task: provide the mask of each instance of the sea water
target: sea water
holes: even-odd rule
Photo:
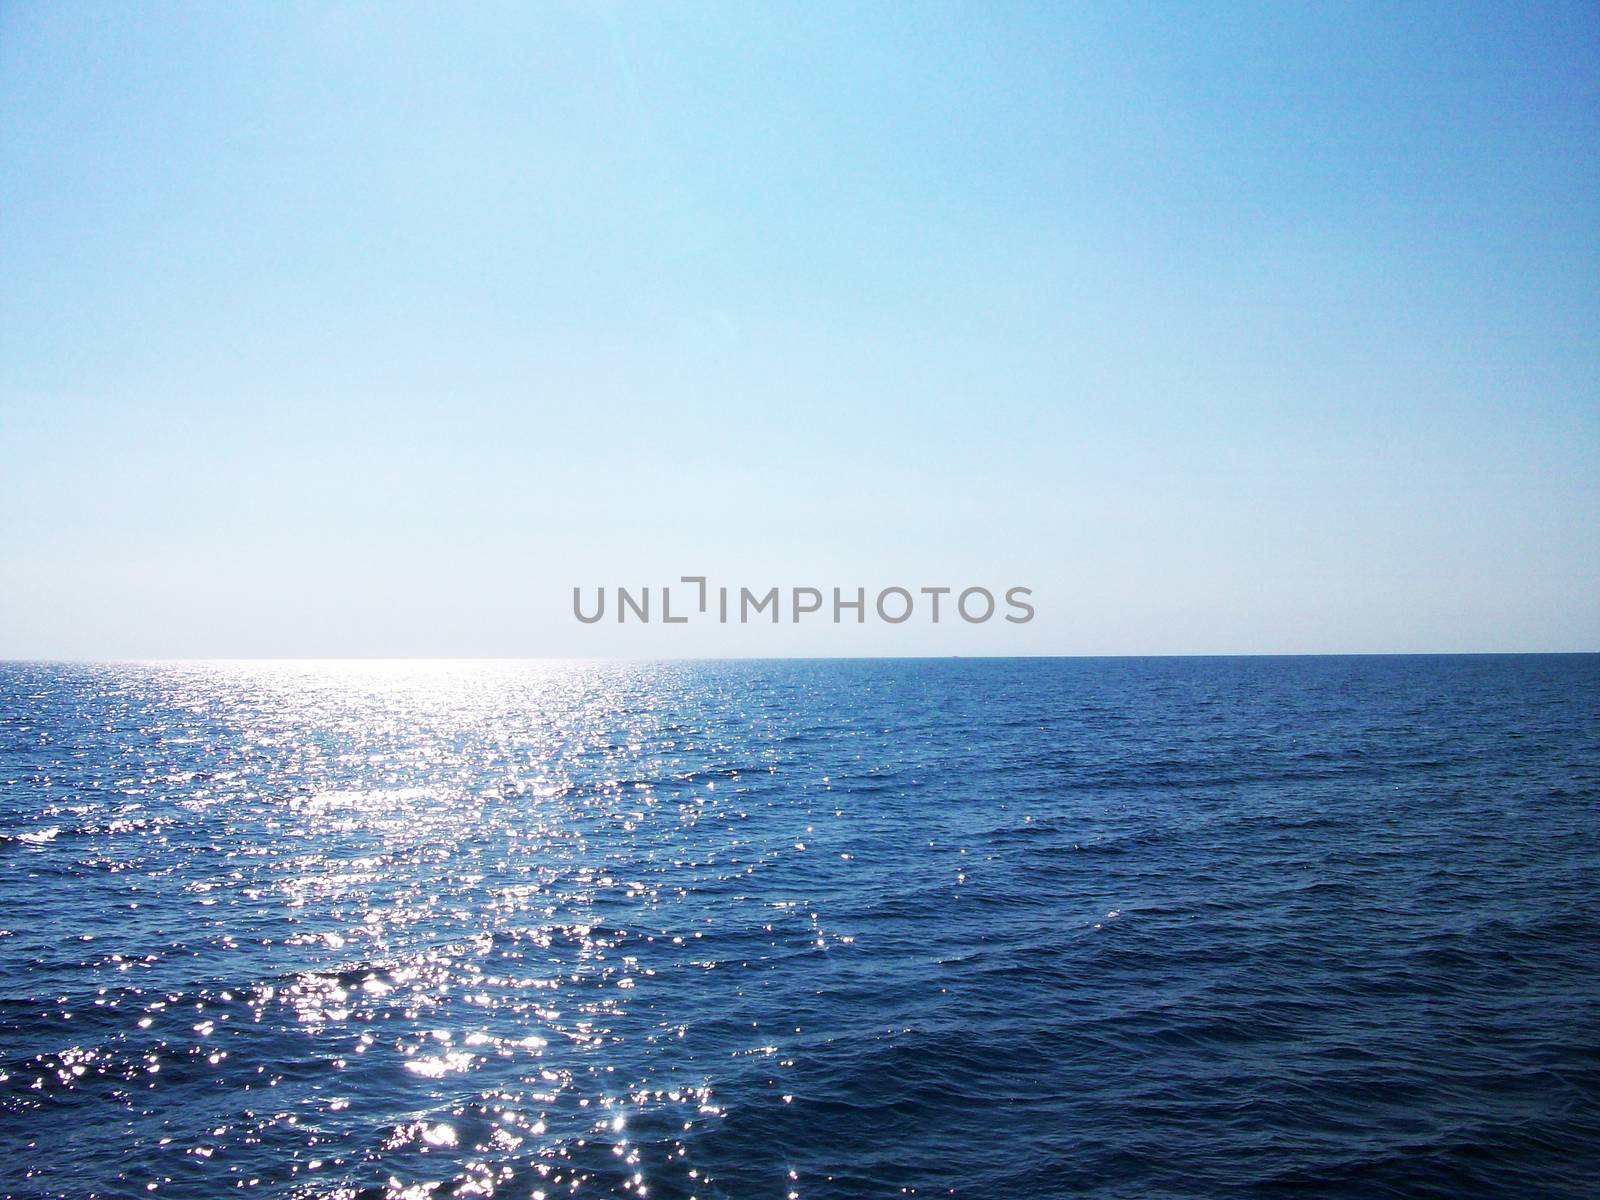
[[[1003,1197],[1593,1196],[1600,1162],[1600,656],[573,663],[229,663],[0,666],[0,1194],[15,1197]]]

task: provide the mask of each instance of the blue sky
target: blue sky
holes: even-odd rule
[[[84,5],[0,8],[0,656],[1318,652],[1600,649],[1600,10],[1591,5],[837,5]],[[569,615],[572,585],[660,584],[690,572],[734,584],[1033,586],[1040,614],[1029,626],[579,627]]]

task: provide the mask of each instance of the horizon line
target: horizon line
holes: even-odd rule
[[[956,660],[995,661],[1145,659],[1352,658],[1531,657],[1600,656],[1600,649],[1570,650],[1315,651],[1244,651],[1210,652],[1011,654],[698,655],[269,655],[149,656],[119,657],[36,657],[0,658],[0,666],[29,665],[144,665],[201,663],[491,663],[563,662],[567,663],[768,662],[915,661],[935,662]]]

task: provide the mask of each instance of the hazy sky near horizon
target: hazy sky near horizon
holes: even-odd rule
[[[1600,9],[1593,5],[209,5],[29,3],[0,8],[0,657],[335,655],[1147,653],[1600,649]],[[581,626],[571,618],[572,586],[667,584],[685,573],[747,586],[1031,585],[1039,615],[1030,625]]]

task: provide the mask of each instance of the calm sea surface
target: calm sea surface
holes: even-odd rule
[[[1595,1196],[1600,1176],[1600,656],[581,664],[0,665],[0,1194],[13,1197],[882,1197]]]

